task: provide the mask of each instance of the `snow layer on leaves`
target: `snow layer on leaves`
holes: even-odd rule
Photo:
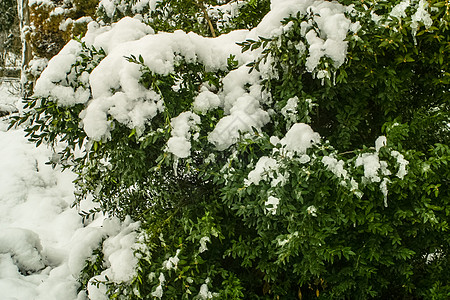
[[[301,123],[295,123],[289,130],[286,134],[285,137],[280,140],[280,142],[284,147],[284,148],[290,152],[294,152],[298,155],[304,154],[308,148],[315,144],[320,142],[320,136],[318,133],[314,132],[312,128],[307,124]]]
[[[355,166],[358,167],[363,166],[364,170],[364,177],[370,181],[373,182],[380,182],[381,180],[380,176],[379,175],[379,171],[381,168],[380,159],[379,161],[378,153],[364,153],[357,158],[355,162]]]
[[[269,38],[277,36],[283,33],[283,28],[280,23],[283,19],[291,15],[295,16],[299,12],[304,16],[309,8],[326,1],[302,0],[271,0],[271,9],[269,13],[264,17],[258,26],[251,31],[248,38],[256,39],[260,36]]]
[[[391,16],[398,18],[405,18],[406,16],[406,9],[411,5],[410,0],[404,0],[395,6],[390,13]]]
[[[286,121],[286,125],[289,129],[292,124],[297,122],[298,114],[297,109],[299,100],[297,96],[296,97],[290,98],[287,102],[285,106],[281,109],[281,113],[284,117]]]
[[[165,282],[165,277],[163,273],[161,273],[159,277],[159,284],[155,290],[151,294],[152,296],[158,298],[162,298],[163,294],[163,286]]]
[[[218,296],[216,293],[213,293],[209,291],[208,284],[210,283],[210,279],[208,277],[205,281],[205,283],[200,286],[200,290],[197,296],[197,298],[203,300],[212,299]]]
[[[123,0],[100,0],[99,8],[104,10],[108,18],[113,18],[118,11],[123,14],[127,9],[127,3]],[[131,9],[133,13],[148,13],[150,8],[150,11],[154,11],[158,2],[161,2],[161,0],[136,0],[132,2]]]
[[[200,246],[198,250],[200,254],[201,253],[202,253],[208,250],[207,246],[207,242],[211,242],[209,237],[207,236],[205,236],[201,238],[199,242],[200,242]]]
[[[48,63],[48,59],[46,58],[35,58],[31,60],[28,65],[28,69],[31,74],[36,77],[40,75],[45,68],[47,67]]]
[[[200,117],[194,113],[188,111],[182,113],[176,117],[171,119],[172,133],[172,137],[167,141],[168,150],[175,155],[180,158],[185,158],[190,156],[191,142],[190,144],[191,135],[190,131],[196,129],[196,125],[200,123]]]
[[[413,37],[416,35],[421,24],[423,24],[427,30],[434,23],[428,10],[429,8],[429,3],[424,0],[417,1],[405,0],[394,6],[389,15],[395,18],[404,19],[408,17],[409,13],[411,17],[411,21],[410,25]]]
[[[313,71],[317,66],[321,58],[325,56],[330,57],[333,61],[334,66],[338,67],[344,63],[347,49],[347,43],[345,39],[349,31],[357,31],[359,28],[359,24],[352,24],[350,20],[345,17],[346,7],[336,2],[307,0],[300,1],[296,0],[275,0],[271,2],[271,12],[265,16],[259,25],[250,33],[249,38],[257,38],[258,36],[271,37],[279,35],[285,30],[290,29],[280,26],[280,21],[291,15],[296,15],[299,11],[301,15],[312,14],[315,23],[317,24],[320,34],[313,29],[311,24],[305,24],[305,32],[307,40],[309,44],[309,56],[306,63],[308,71]]]
[[[364,178],[370,182],[380,182],[381,180],[380,175],[390,175],[391,173],[387,167],[387,161],[381,161],[379,157],[379,152],[382,147],[386,146],[387,140],[385,136],[379,136],[375,142],[375,153],[364,153],[358,156],[355,162],[355,167],[363,166],[364,170]]]
[[[210,18],[217,19],[216,25],[219,30],[225,27],[229,26],[231,20],[239,15],[239,9],[246,4],[247,1],[229,1],[228,3],[221,5],[208,7],[208,14]]]
[[[306,62],[306,66],[309,71],[313,71],[317,66],[321,58],[326,56],[332,59],[335,67],[341,66],[344,62],[346,57],[347,45],[345,39],[352,23],[344,16],[345,7],[337,4],[331,6],[326,2],[311,8],[311,13],[317,15],[314,19],[320,29],[320,35],[317,34],[316,30],[310,29],[305,36],[309,44],[309,55]]]
[[[158,113],[164,109],[159,95],[153,91],[147,90],[139,83],[140,75],[140,66],[125,60],[124,56],[133,55],[137,56],[141,55],[149,69],[158,74],[167,75],[173,71],[175,61],[180,54],[188,61],[202,63],[211,69],[225,69],[228,56],[232,53],[239,54],[239,47],[233,43],[242,39],[243,33],[238,31],[215,39],[208,39],[192,33],[177,32],[173,33],[163,33],[156,35],[149,34],[134,41],[120,43],[116,46],[108,48],[109,52],[107,57],[100,63],[90,76],[90,83],[93,99],[92,103],[87,107],[83,120],[85,132],[92,138],[98,140],[108,135],[110,128],[107,119],[108,114],[112,115],[116,120],[131,127],[142,127]],[[122,19],[115,27],[124,26],[128,28],[141,27],[136,19],[121,25]],[[94,46],[98,40],[104,41],[103,36],[110,31],[99,34],[95,39]],[[111,90],[121,90],[114,94]]]
[[[103,8],[106,14],[109,18],[112,18],[114,16],[116,8],[116,1],[114,0],[100,0],[99,4],[99,8]]]
[[[101,26],[95,22],[90,23],[84,40],[88,46],[93,46],[98,49],[102,48],[107,54],[111,52],[118,46],[126,42],[138,40],[143,37],[150,34],[154,34],[154,30],[149,26],[136,19],[128,17],[126,17],[115,23],[110,26]]]
[[[268,178],[266,177],[272,177],[273,179],[273,172],[276,172],[278,170],[279,166],[278,162],[273,158],[270,158],[266,156],[262,156],[258,161],[256,165],[252,171],[248,174],[248,178],[247,178],[244,183],[247,187],[248,186],[252,184],[259,185],[260,181],[266,179]]]
[[[84,266],[85,262],[91,255],[93,250],[98,247],[104,238],[103,247],[104,259],[108,267],[101,275],[107,274],[109,278],[126,281],[133,276],[135,267],[137,262],[134,256],[132,247],[135,243],[136,239],[136,230],[139,226],[138,222],[133,223],[129,218],[122,223],[116,218],[112,218],[100,221],[101,227],[94,226],[75,232],[72,240],[80,241],[71,249],[68,262],[69,267],[73,276],[78,276]]]
[[[140,224],[139,222],[132,222],[130,218],[126,218],[125,222],[121,222],[117,218],[105,219],[101,228],[96,228],[92,231],[98,244],[103,239],[105,239],[103,243],[103,251],[105,264],[107,268],[100,274],[90,279],[88,286],[88,292],[91,300],[108,299],[106,293],[107,289],[105,285],[101,283],[97,285],[94,281],[105,282],[110,280],[118,282],[126,282],[132,279],[135,274],[135,270],[137,265],[137,259],[134,255],[134,250],[137,238],[137,230]],[[88,258],[93,249],[92,248],[83,252],[80,248],[77,252],[85,254],[90,253],[84,258],[83,263]],[[96,245],[95,242],[90,242],[87,246]],[[72,271],[77,271],[77,268]]]
[[[345,18],[346,7],[335,2],[306,0],[272,0],[271,10],[263,19],[258,26],[250,31],[239,30],[214,38],[206,38],[193,33],[179,32],[154,34],[153,29],[136,19],[125,18],[110,26],[101,26],[94,22],[90,23],[84,40],[88,46],[104,49],[107,55],[85,80],[90,85],[91,95],[84,88],[72,89],[63,84],[65,76],[80,50],[80,46],[73,42],[69,43],[58,56],[54,58],[38,83],[37,96],[54,96],[62,106],[90,101],[81,115],[85,132],[92,140],[101,140],[109,137],[111,126],[111,118],[131,128],[136,128],[138,132],[160,112],[164,110],[163,101],[157,92],[145,89],[139,82],[141,75],[141,66],[124,59],[132,55],[136,57],[142,56],[145,65],[154,74],[167,75],[174,71],[174,65],[181,56],[188,63],[198,63],[205,66],[206,71],[227,70],[227,58],[233,54],[241,66],[232,71],[223,78],[223,87],[216,94],[202,89],[193,102],[191,110],[204,114],[210,110],[222,107],[225,115],[208,134],[208,141],[216,146],[218,150],[226,149],[238,141],[240,134],[260,130],[271,121],[269,113],[262,109],[262,104],[268,104],[269,97],[261,91],[261,74],[255,71],[248,75],[247,63],[252,61],[260,54],[261,49],[241,53],[241,48],[235,43],[250,39],[256,39],[260,36],[273,37],[282,34],[291,27],[280,24],[285,18],[298,13],[303,16],[311,15],[317,27],[315,32],[310,24],[306,24],[304,33],[309,44],[305,46],[309,53],[307,64],[308,70],[313,72],[322,57],[330,57],[335,66],[340,66],[345,60],[347,45],[345,41],[348,32],[357,30],[358,25]],[[138,1],[139,5],[149,5],[152,10],[157,1]],[[174,136],[171,145],[177,139],[187,147],[187,140]],[[108,6],[111,1],[102,0],[103,6]],[[185,157],[185,152],[178,157]]]
[[[179,260],[178,256],[181,250],[179,248],[176,252],[175,256],[171,257],[170,257],[165,261],[162,264],[163,269],[169,270],[174,269],[176,269],[178,265]]]
[[[345,162],[342,160],[338,160],[334,157],[330,156],[324,156],[322,159],[323,164],[335,175],[340,178],[344,179],[348,179],[349,178],[348,173],[344,166]]]
[[[246,95],[238,98],[230,110],[230,114],[222,118],[217,124],[214,130],[208,135],[208,141],[214,144],[218,150],[223,150],[227,148],[238,141],[240,133],[251,132],[253,128],[259,130],[270,121],[269,114],[260,107],[259,101],[249,95]]]
[[[223,100],[225,115],[216,125],[213,131],[209,133],[208,140],[215,145],[218,150],[222,150],[226,149],[238,141],[240,133],[250,132],[254,129],[260,131],[263,126],[267,124],[270,120],[269,114],[261,108],[260,104],[265,101],[259,81],[259,75],[255,72],[249,74],[247,66],[243,66],[230,72],[223,80],[223,87],[222,92],[218,94]]]
[[[54,57],[50,60],[47,67],[37,81],[34,91],[34,95],[38,97],[51,97],[57,99],[59,104],[63,106],[68,105],[68,106],[80,103],[84,103],[88,101],[90,96],[89,91],[88,91],[82,87],[75,89],[69,86],[65,82],[66,76],[70,71],[72,66],[77,60],[77,58],[81,51],[81,44],[72,40]]]
[[[269,196],[267,200],[264,204],[265,204],[265,210],[273,215],[275,215],[277,210],[277,208],[279,204],[280,199],[273,196]]]
[[[397,173],[396,176],[402,180],[407,173],[407,171],[406,167],[409,163],[409,161],[405,159],[403,155],[399,152],[394,150],[395,151],[391,151],[391,155],[395,158],[397,159],[397,163],[399,164],[399,168]]]
[[[433,22],[429,13],[427,9],[428,9],[429,5],[427,1],[421,0],[420,1],[417,10],[412,17],[412,21],[411,25],[413,36],[417,33],[419,26],[420,23],[423,23],[426,28],[429,28],[432,24]]]
[[[306,210],[308,215],[310,215],[314,217],[317,217],[317,208],[313,205],[309,206]]]
[[[194,111],[197,111],[203,114],[206,114],[209,110],[217,108],[222,104],[222,102],[218,95],[212,92],[205,88],[202,88],[202,90],[196,98],[194,99],[193,106]]]
[[[385,136],[380,136],[380,138],[379,136],[375,142],[375,148],[376,152],[379,152],[382,147],[386,146],[387,140]]]

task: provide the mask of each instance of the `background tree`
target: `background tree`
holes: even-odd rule
[[[20,55],[20,37],[19,24],[17,14],[17,6],[16,1],[10,0],[5,0],[0,3],[0,44],[2,50],[0,54],[0,67],[1,71],[0,76],[17,76],[17,72],[14,70],[16,58]],[[12,67],[13,70],[4,69],[7,66]]]
[[[66,1],[49,0],[39,1],[17,0],[18,13],[20,24],[20,32],[22,32],[22,93],[25,98],[31,96],[35,81],[45,67],[49,59],[56,55],[67,42],[73,38],[85,34],[88,25],[95,13],[98,4],[97,0],[87,1],[72,0]]]
[[[170,6],[188,12],[183,18],[200,19],[198,24],[185,24],[173,14],[150,15],[169,4],[163,1],[144,1],[151,13],[138,19],[121,18],[136,9],[137,2],[125,2],[104,12],[121,20],[107,28],[95,23],[80,42],[71,41],[46,69],[37,84],[35,98],[25,104],[24,115],[14,117],[12,125],[30,122],[26,130],[31,141],[53,145],[63,141],[66,146],[51,162],[77,172],[78,201],[91,194],[99,204],[99,209],[83,213],[87,221],[96,212],[142,221],[136,246],[136,271],[123,277],[112,271],[104,259],[106,245],[100,245],[80,275],[80,288],[92,294],[103,292],[111,298],[148,299],[241,299],[365,299],[369,298],[444,299],[449,296],[449,191],[443,187],[449,186],[449,70],[448,66],[450,3],[441,1],[294,1],[272,1],[268,14],[257,24],[244,14],[231,19],[227,29],[254,27],[252,31],[220,30],[226,16],[212,13],[224,7],[208,6],[218,37],[211,40],[212,31],[201,15],[202,9],[184,10],[175,0]],[[238,11],[258,4],[249,0]],[[208,36],[173,30],[178,27]],[[266,1],[260,11],[269,10]]]

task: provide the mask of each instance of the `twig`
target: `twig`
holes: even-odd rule
[[[204,4],[203,0],[199,0],[199,2],[197,4],[201,9],[207,22],[213,38],[217,37],[216,36],[216,35],[213,25],[204,5]]]

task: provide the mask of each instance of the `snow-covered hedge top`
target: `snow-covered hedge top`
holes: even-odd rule
[[[60,106],[70,106],[80,103],[86,103],[86,109],[80,114],[86,134],[93,140],[108,139],[111,128],[111,117],[117,121],[141,132],[146,124],[159,113],[164,111],[164,101],[157,91],[145,88],[139,82],[141,76],[140,65],[129,61],[124,57],[141,56],[145,65],[155,74],[168,75],[174,71],[174,67],[180,59],[190,62],[204,65],[206,70],[227,70],[227,58],[233,55],[238,62],[238,68],[228,73],[223,79],[223,87],[218,91],[210,91],[205,85],[194,100],[190,114],[192,118],[186,118],[185,115],[175,116],[172,122],[177,124],[168,145],[168,151],[182,158],[189,156],[192,121],[196,116],[220,107],[224,109],[225,114],[208,136],[208,141],[216,146],[217,150],[224,150],[237,141],[239,134],[260,129],[271,120],[269,112],[262,109],[261,104],[271,100],[261,89],[261,81],[264,74],[270,72],[262,67],[260,72],[253,72],[249,74],[247,64],[257,58],[261,51],[241,52],[241,47],[235,43],[260,37],[273,38],[290,30],[291,24],[282,25],[281,21],[290,16],[312,14],[315,24],[304,22],[302,32],[307,41],[308,45],[298,44],[308,55],[306,66],[308,71],[315,72],[321,58],[330,57],[337,68],[345,62],[347,44],[345,40],[349,32],[356,32],[360,24],[354,24],[344,15],[348,8],[335,2],[304,0],[293,0],[277,1],[271,2],[271,10],[257,27],[250,31],[239,30],[213,38],[206,38],[193,33],[179,32],[154,34],[154,30],[137,19],[125,18],[110,26],[101,27],[95,22],[90,23],[87,34],[83,39],[87,46],[104,50],[106,56],[90,74],[86,73],[79,78],[84,85],[70,86],[70,78],[65,78],[79,58],[83,48],[80,43],[75,41],[68,43],[60,53],[50,61],[48,66],[36,84],[35,95],[39,97],[50,97],[56,99]]]

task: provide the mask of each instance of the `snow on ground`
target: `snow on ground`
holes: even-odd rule
[[[15,110],[16,110],[16,103],[18,98],[13,94],[17,92],[18,86],[18,85],[17,81],[13,79],[11,80],[4,79],[0,79],[0,116],[6,112],[9,113]]]
[[[110,220],[99,217],[87,226],[84,226],[76,208],[70,207],[74,200],[72,182],[76,175],[68,171],[62,172],[45,164],[52,152],[44,147],[37,148],[26,140],[23,129],[6,130],[8,126],[8,119],[4,116],[0,121],[0,289],[2,293],[1,300],[29,300],[33,299],[52,300],[79,300],[87,298],[83,292],[76,292],[79,286],[76,279],[85,262],[104,237],[107,243],[118,242],[119,246],[113,245],[107,247],[110,254],[106,256],[109,273],[117,272],[119,278],[124,273],[120,271],[123,263],[132,268],[133,264],[129,264],[132,257],[125,262],[114,262],[114,256],[121,255],[132,256],[131,241],[121,247],[121,238],[129,240],[135,235],[129,233],[136,228],[136,223],[121,223],[117,220]],[[16,105],[18,98],[5,92],[5,86],[0,85],[0,104],[10,107]],[[125,275],[129,276],[133,271],[127,270]]]

